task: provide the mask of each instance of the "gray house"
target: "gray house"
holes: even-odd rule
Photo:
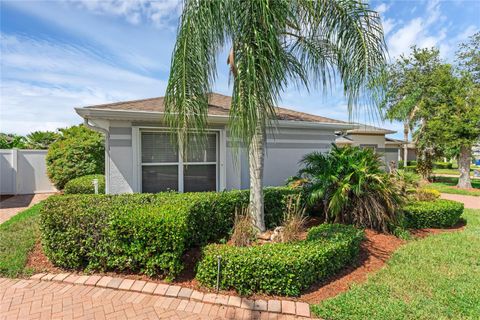
[[[168,190],[176,190],[180,192],[207,191],[218,191],[227,189],[243,189],[249,187],[248,158],[244,150],[235,151],[229,136],[227,124],[231,97],[212,93],[209,98],[207,142],[201,145],[195,143],[196,138],[193,132],[190,138],[188,158],[183,159],[163,122],[164,108],[163,97],[75,108],[76,112],[85,119],[85,124],[106,134],[106,192],[111,194],[141,192],[156,192]],[[349,123],[277,107],[277,125],[267,132],[267,146],[264,170],[264,181],[267,186],[283,185],[287,178],[297,173],[299,160],[307,153],[314,151],[327,152],[335,140],[335,132],[347,130],[352,127]]]
[[[403,140],[394,139],[386,136],[387,135],[396,133],[396,131],[363,124],[353,124],[354,128],[341,132],[337,132],[337,137],[335,141],[336,145],[341,146],[355,146],[363,148],[370,148],[382,156],[382,158],[388,168],[393,161],[397,165],[401,161],[403,153],[402,149],[405,143]],[[411,157],[414,157],[413,152]]]

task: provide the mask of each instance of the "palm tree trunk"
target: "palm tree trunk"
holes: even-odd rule
[[[468,188],[472,188],[471,184],[470,175],[470,173],[471,149],[466,146],[462,146],[460,149],[460,154],[458,160],[458,164],[460,175],[457,186],[459,188],[465,189]]]
[[[265,149],[265,131],[259,124],[256,129],[256,132],[252,139],[249,150],[249,162],[250,184],[250,193],[249,210],[255,222],[255,226],[262,232],[266,230],[264,218],[263,180],[264,159]]]
[[[409,129],[409,125],[408,121],[405,121],[404,124],[404,142],[405,140],[404,149],[404,167],[408,166],[407,165],[408,159],[408,147]]]

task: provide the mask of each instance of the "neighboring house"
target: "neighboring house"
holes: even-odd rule
[[[407,161],[415,161],[417,160],[417,156],[416,152],[415,143],[413,142],[409,142],[407,146],[408,150],[407,151]],[[402,148],[400,151],[400,154],[402,161],[404,156],[403,157],[404,152],[403,145]]]
[[[370,148],[374,150],[379,154],[382,155],[382,158],[389,167],[393,160],[397,166],[403,157],[403,151],[404,141],[387,137],[386,135],[396,133],[396,131],[362,124],[355,124],[353,129],[349,129],[345,131],[337,132],[337,137],[335,141],[336,145],[341,146],[357,146],[363,148]],[[408,155],[409,160],[416,160],[415,151],[409,148]]]
[[[168,190],[176,190],[181,192],[196,191],[218,191],[228,189],[244,189],[249,187],[248,158],[244,150],[235,150],[230,139],[227,126],[231,97],[213,93],[209,97],[208,121],[209,127],[206,142],[203,146],[194,142],[196,136],[192,133],[187,159],[183,159],[163,122],[164,108],[164,97],[76,108],[77,113],[85,119],[85,123],[106,134],[106,193],[156,192]],[[264,182],[266,186],[283,185],[287,178],[297,173],[300,159],[306,154],[313,151],[328,152],[335,139],[335,132],[349,130],[353,125],[345,122],[277,107],[277,124],[275,128],[267,131],[267,146],[264,170]]]

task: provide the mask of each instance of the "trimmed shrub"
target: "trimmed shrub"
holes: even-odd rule
[[[417,166],[415,165],[408,165],[404,167],[404,170],[408,172],[417,172]]]
[[[166,192],[157,194],[109,195],[72,195],[54,196],[47,199],[41,213],[42,240],[46,254],[53,263],[59,266],[73,269],[130,271],[172,278],[182,270],[181,256],[187,248],[200,245],[226,237],[231,230],[233,224],[235,209],[248,205],[248,190],[237,191],[194,193],[181,193]],[[279,217],[283,214],[282,205],[286,200],[286,196],[298,191],[286,188],[265,188],[265,216],[267,225],[276,225],[280,223]]]
[[[434,162],[433,164],[433,168],[438,169],[451,169],[453,168],[453,164],[449,162]]]
[[[363,238],[363,231],[356,229],[352,226],[327,225],[319,227],[321,231],[310,231],[308,240],[289,243],[273,243],[250,247],[238,247],[227,245],[214,244],[206,246],[203,252],[203,258],[198,266],[196,277],[202,284],[211,287],[215,287],[217,278],[217,257],[221,256],[220,289],[235,289],[241,294],[263,293],[268,294],[295,296],[300,295],[301,291],[314,283],[331,275],[352,261],[358,256],[360,244]],[[323,232],[329,235],[324,237]],[[341,234],[337,235],[339,229]]]
[[[60,129],[61,136],[54,142],[49,147],[46,159],[48,176],[56,187],[61,190],[67,182],[73,179],[87,175],[104,173],[105,158],[104,137],[99,133],[89,129],[82,125],[78,125],[65,129]]]
[[[105,175],[89,175],[77,178],[71,180],[65,184],[64,191],[65,194],[94,194],[94,190],[93,179],[98,179],[98,192],[101,194],[105,193]]]
[[[405,217],[405,225],[409,228],[437,228],[450,227],[456,224],[463,212],[464,208],[464,204],[455,201],[440,199],[433,201],[416,201],[406,205],[403,209]]]
[[[415,195],[415,200],[420,201],[434,201],[439,198],[440,198],[441,193],[437,190],[432,189],[428,189],[418,188],[415,192],[414,197]]]

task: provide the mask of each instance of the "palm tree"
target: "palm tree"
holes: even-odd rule
[[[27,148],[32,149],[48,149],[49,146],[58,139],[60,135],[58,133],[50,131],[36,131],[31,133],[26,136],[26,140]]]
[[[338,147],[334,145],[328,154],[313,152],[305,155],[301,162],[303,166],[298,175],[306,181],[304,186],[309,204],[315,206],[323,206],[327,222],[354,224],[360,227],[372,228],[384,232],[388,232],[391,226],[395,224],[397,212],[403,201],[400,185],[388,174],[382,168],[382,161],[379,155],[368,149],[361,149],[357,147]]]
[[[228,128],[233,139],[248,149],[250,172],[250,202],[249,209],[259,230],[265,231],[263,208],[263,170],[266,128],[275,124],[275,106],[282,92],[291,84],[327,89],[337,78],[343,83],[343,89],[351,109],[367,91],[367,85],[378,69],[384,65],[386,49],[379,15],[361,0],[221,0],[185,0],[172,59],[170,75],[165,98],[166,123],[177,132],[180,142],[187,142],[186,136],[192,128],[202,133],[207,126],[208,94],[216,77],[217,54],[226,46],[231,48],[227,61],[230,67],[233,84],[233,90]],[[183,147],[182,153],[186,150],[185,143],[181,143]]]

